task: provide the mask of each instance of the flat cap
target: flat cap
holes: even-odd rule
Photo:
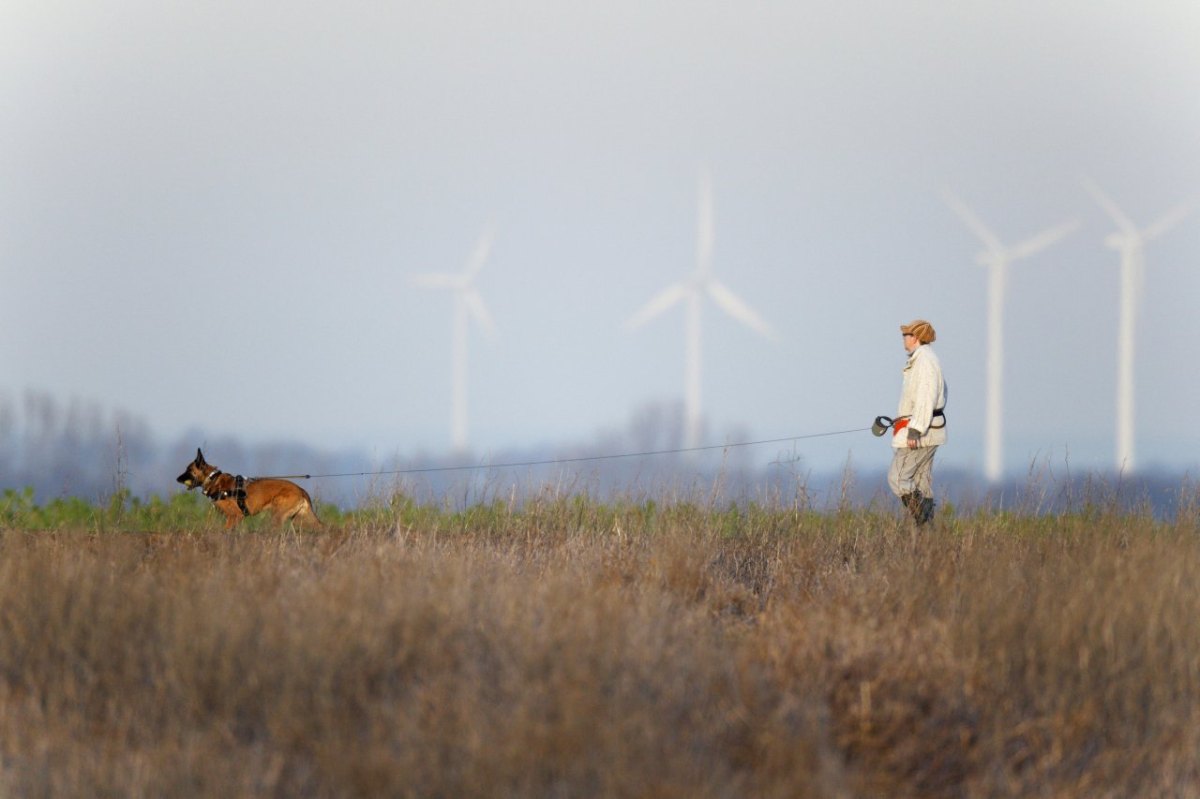
[[[912,334],[921,344],[928,344],[936,341],[936,334],[934,328],[928,321],[918,319],[900,327],[901,332],[905,334]]]

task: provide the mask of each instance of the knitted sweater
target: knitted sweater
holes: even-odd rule
[[[934,410],[944,408],[946,403],[946,389],[939,359],[930,345],[920,345],[910,354],[903,371],[903,383],[897,418],[909,417],[908,427],[894,434],[892,444],[896,448],[906,448],[910,429],[919,432],[918,447],[938,446],[946,442],[946,431],[944,426],[932,427]],[[937,425],[944,425],[944,418],[938,418]]]

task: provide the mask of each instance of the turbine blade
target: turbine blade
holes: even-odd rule
[[[1027,257],[1046,248],[1070,234],[1079,227],[1080,223],[1076,218],[1046,230],[1014,246],[1009,253],[1013,260]]]
[[[1192,209],[1191,203],[1185,202],[1175,207],[1157,221],[1145,229],[1142,235],[1144,240],[1148,241],[1158,237],[1176,225],[1190,213]]]
[[[697,271],[702,277],[711,274],[711,266],[715,235],[713,187],[711,173],[705,168],[700,172],[698,191],[697,263]]]
[[[494,336],[496,331],[494,322],[480,294],[474,290],[465,291],[461,296],[470,316],[474,317],[487,336]]]
[[[1004,248],[1000,240],[974,213],[961,199],[947,188],[943,187],[940,193],[943,200],[948,206],[982,242],[990,252],[1003,252]]]
[[[489,222],[485,227],[478,241],[467,262],[463,275],[468,283],[475,277],[485,264],[489,254],[494,236],[494,225]]]
[[[1138,235],[1137,226],[1121,210],[1109,196],[1103,192],[1097,184],[1089,178],[1084,178],[1083,183],[1085,188],[1101,208],[1106,211],[1122,232],[1132,235]]]
[[[639,327],[650,319],[666,310],[682,299],[688,293],[688,285],[680,283],[669,287],[657,295],[624,323],[627,330],[632,330]]]
[[[755,330],[765,337],[770,339],[774,337],[769,327],[761,317],[724,285],[715,281],[710,281],[706,286],[707,293],[725,312],[747,326]]]
[[[457,275],[453,275],[437,273],[432,273],[428,274],[423,274],[410,277],[409,281],[413,285],[424,288],[439,289],[456,289],[460,287],[461,281],[461,277]]]

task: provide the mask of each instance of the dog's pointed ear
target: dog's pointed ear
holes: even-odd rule
[[[198,463],[203,463],[205,462],[200,448],[198,447],[195,461]]]

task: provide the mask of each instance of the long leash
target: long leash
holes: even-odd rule
[[[579,463],[667,455],[765,445],[845,435],[868,431],[870,427],[851,429],[780,438],[693,447],[567,458],[513,462],[473,464],[433,467],[420,467],[391,470],[321,474],[271,475],[275,479],[312,479],[420,474],[488,469],[501,469],[573,464]]]

